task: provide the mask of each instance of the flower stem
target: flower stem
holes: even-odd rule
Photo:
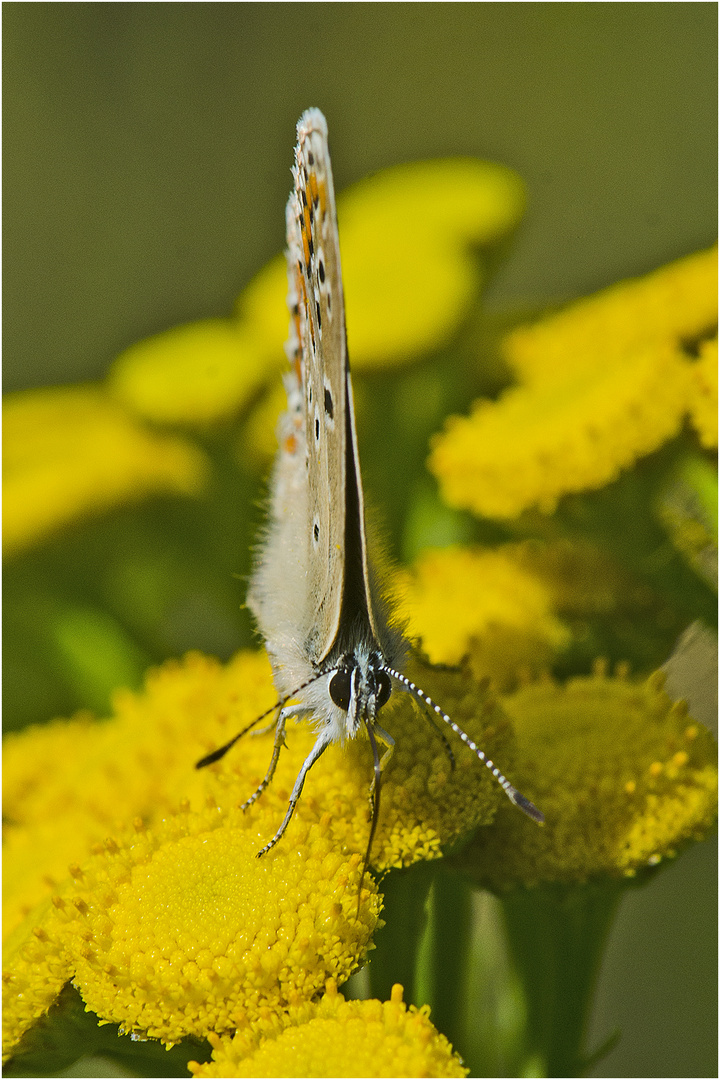
[[[583,1048],[593,994],[604,947],[624,886],[616,882],[563,888],[549,888],[508,893],[501,900],[511,955],[525,992],[526,1004],[525,1063],[518,1075],[573,1077],[582,1076],[589,1059]]]
[[[441,866],[434,878],[431,897],[429,932],[423,946],[417,984],[418,996],[431,1007],[431,1018],[435,1025],[462,1054],[465,1041],[466,989],[469,960],[469,947],[472,931],[472,887],[458,875],[449,873]]]
[[[423,1004],[417,1000],[416,973],[418,950],[427,920],[427,898],[435,873],[435,863],[418,863],[407,869],[392,871],[382,883],[384,897],[383,918],[386,924],[376,933],[375,946],[369,966],[369,980],[371,996],[383,1000],[389,999],[393,984],[402,983],[404,990],[404,1000],[409,1003]]]

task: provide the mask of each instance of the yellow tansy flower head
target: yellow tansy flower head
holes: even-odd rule
[[[467,656],[475,676],[491,678],[497,686],[512,681],[521,669],[536,670],[544,666],[556,652],[569,642],[569,632],[552,611],[552,594],[539,576],[521,567],[508,545],[508,549],[491,550],[451,548],[428,551],[419,558],[411,571],[398,575],[395,586],[398,597],[398,616],[407,620],[407,633],[418,640],[431,662],[442,664],[457,664]]]
[[[669,346],[615,358],[609,356],[603,366],[579,367],[564,382],[553,381],[510,389],[496,402],[476,402],[469,418],[450,417],[442,434],[434,437],[429,466],[440,482],[444,499],[452,506],[467,507],[481,516],[512,518],[534,505],[550,514],[563,494],[599,488],[612,481],[640,456],[652,452],[678,432],[690,398],[690,370],[684,359]]]
[[[3,402],[4,490],[3,536],[5,554],[11,554],[35,542],[73,520],[160,492],[199,495],[208,474],[208,464],[203,452],[180,438],[157,434],[142,427],[98,387],[80,386],[25,391],[8,396]]]
[[[523,383],[533,384],[571,375],[575,369],[592,364],[604,364],[609,357],[629,356],[654,344],[668,343],[677,346],[709,333],[717,322],[717,247],[682,258],[643,277],[617,283],[531,325],[519,327],[507,336],[504,343],[506,360]]]
[[[8,1031],[18,1033],[28,1022],[28,989],[48,989],[47,967],[61,964],[65,978],[72,977],[88,1009],[128,1030],[172,1043],[186,1035],[229,1030],[266,1009],[279,1010],[316,994],[330,975],[344,981],[359,964],[377,920],[379,900],[374,890],[365,893],[356,918],[361,857],[339,853],[321,825],[300,832],[295,843],[261,861],[256,856],[260,840],[256,826],[238,810],[228,815],[212,805],[197,813],[185,807],[149,831],[137,820],[134,832],[119,840],[108,838],[98,853],[82,866],[70,867],[70,877],[53,898],[53,905],[32,913],[39,923],[25,926],[27,941],[8,961],[4,1001]]]
[[[351,356],[355,369],[411,359],[438,347],[453,334],[483,282],[477,261],[470,248],[496,243],[517,225],[526,206],[522,182],[511,170],[494,163],[470,159],[453,159],[397,166],[359,184],[338,201],[338,214]]]
[[[286,1016],[259,1020],[233,1038],[211,1037],[213,1060],[205,1065],[189,1064],[195,1077],[385,1077],[465,1077],[468,1073],[444,1036],[437,1032],[430,1021],[427,1010],[405,1005],[402,1000],[402,986],[394,985],[390,1001],[346,1001],[330,980],[326,992],[317,1004],[309,1003],[290,1009]]]
[[[693,390],[695,366],[685,350],[685,339],[710,333],[717,320],[716,251],[691,257],[640,280],[621,284],[528,327],[514,331],[505,342],[509,362],[522,384],[506,391],[497,402],[476,401],[469,418],[450,417],[444,432],[434,438],[429,465],[439,481],[446,502],[488,517],[512,518],[531,506],[550,514],[563,494],[595,489],[612,481],[638,458],[652,452],[677,433],[698,392]]]
[[[515,722],[518,744],[517,776],[523,791],[545,811],[545,829],[520,830],[513,816],[501,807],[493,830],[483,830],[460,857],[464,869],[477,881],[499,890],[514,886],[631,876],[674,855],[684,842],[703,838],[713,826],[717,810],[717,751],[710,733],[689,718],[683,702],[673,704],[662,689],[663,677],[659,672],[642,684],[622,676],[606,677],[600,667],[594,676],[573,679],[564,687],[549,681],[531,684],[501,699]]]
[[[356,916],[361,858],[340,852],[323,824],[295,830],[295,840],[258,861],[257,852],[275,817],[269,807],[248,818],[239,811],[226,815],[213,806],[203,812],[176,815],[87,863],[67,901],[66,947],[75,962],[75,983],[88,1007],[103,1018],[168,1042],[186,1035],[233,1030],[241,1019],[256,1017],[262,1009],[282,1010],[292,1001],[313,997],[331,975],[344,982],[359,963],[378,917],[378,896],[365,893],[359,920]]]

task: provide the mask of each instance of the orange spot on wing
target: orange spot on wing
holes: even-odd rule
[[[324,182],[320,181],[317,186],[320,208],[323,215],[326,211],[327,207],[327,189]]]

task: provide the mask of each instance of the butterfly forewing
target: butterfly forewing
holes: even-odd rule
[[[305,395],[310,544],[307,601],[301,624],[308,656],[318,665],[330,651],[337,633],[342,601],[345,531],[347,411],[346,398],[347,359],[344,308],[333,181],[329,159],[325,119],[316,109],[305,114],[299,125],[291,204],[296,223],[290,257],[296,258],[300,305],[299,316],[302,388]]]

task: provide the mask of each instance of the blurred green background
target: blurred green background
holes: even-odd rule
[[[294,125],[303,109],[317,104],[329,120],[336,189],[395,162],[468,153],[514,166],[528,184],[530,204],[526,221],[487,295],[488,305],[501,310],[577,296],[710,244],[716,236],[716,5],[710,3],[254,4],[16,3],[4,5],[5,233],[5,390],[101,377],[118,351],[143,336],[194,318],[227,314],[245,282],[282,247]],[[602,974],[592,1045],[620,1026],[625,1036],[596,1072],[603,1076],[716,1076],[716,865],[708,843],[661,873],[650,888],[626,897]]]

